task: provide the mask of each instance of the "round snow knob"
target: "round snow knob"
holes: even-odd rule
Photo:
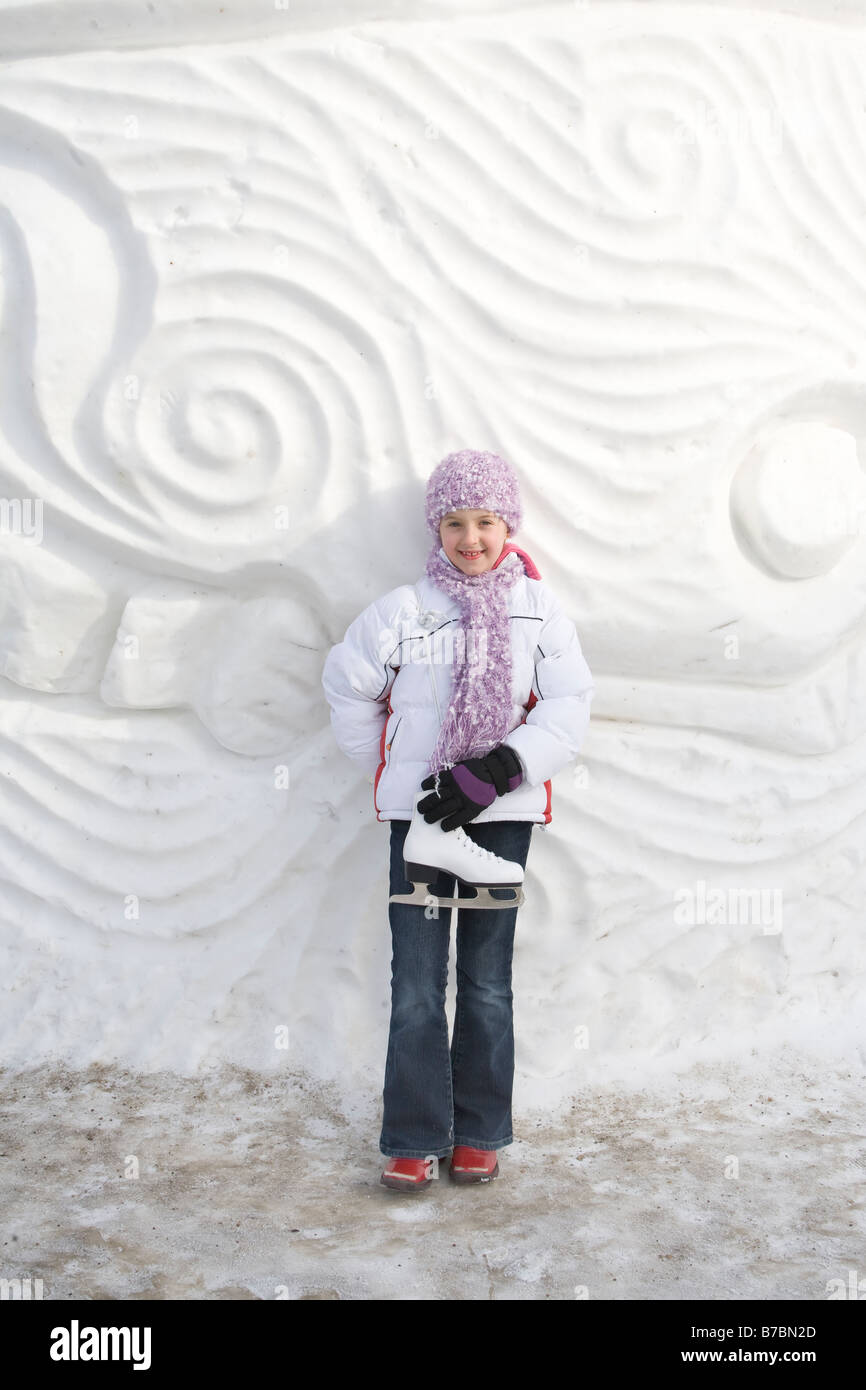
[[[836,565],[866,528],[866,480],[859,464],[855,438],[845,430],[818,422],[799,422],[778,426],[754,445],[735,476],[731,491],[731,514],[739,539],[758,561],[780,578],[801,579],[825,574]]]

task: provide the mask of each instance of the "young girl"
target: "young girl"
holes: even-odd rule
[[[390,820],[390,893],[410,892],[402,849],[413,815],[450,832],[461,826],[471,841],[525,868],[533,824],[551,822],[551,778],[578,755],[588,726],[594,684],[575,629],[525,551],[510,541],[522,522],[518,482],[509,464],[495,454],[465,450],[444,457],[427,482],[426,519],[433,541],[422,580],[392,590],[366,608],[327,655],[322,677],[337,745],[369,773],[378,820]],[[456,1012],[450,1045],[445,1008],[452,908],[388,903],[392,946],[391,1011],[379,1148],[389,1159],[380,1182],[396,1190],[417,1191],[431,1183],[431,1160],[451,1155],[449,1175],[458,1182],[488,1181],[499,1173],[497,1151],[513,1141],[511,1110],[514,1060],[511,972],[517,907],[459,909],[456,933]],[[433,899],[454,896],[455,877],[442,871],[428,887]],[[514,898],[513,890],[491,890],[491,896]]]

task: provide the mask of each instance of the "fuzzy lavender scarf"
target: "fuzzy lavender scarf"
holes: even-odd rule
[[[442,723],[428,766],[433,775],[467,758],[483,756],[503,741],[510,731],[512,712],[512,657],[509,606],[509,592],[525,570],[522,559],[516,551],[509,551],[496,567],[478,574],[465,574],[449,560],[440,546],[430,552],[425,572],[434,584],[461,607],[461,639],[454,643],[453,689],[449,709]]]

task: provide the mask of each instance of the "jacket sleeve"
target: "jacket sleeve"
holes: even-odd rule
[[[535,655],[535,674],[532,686],[536,701],[525,720],[508,734],[504,741],[517,752],[523,764],[525,779],[531,787],[542,784],[561,770],[579,754],[587,731],[594,688],[591,672],[583,655],[575,627],[552,595],[552,607],[541,629]]]
[[[360,766],[371,778],[379,765],[381,733],[387,718],[387,701],[398,667],[388,664],[398,659],[399,639],[393,624],[389,622],[384,598],[369,605],[349,626],[342,641],[331,648],[326,658],[322,674],[322,684],[331,709],[330,720],[335,739],[342,752]]]

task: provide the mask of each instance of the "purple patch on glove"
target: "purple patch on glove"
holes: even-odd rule
[[[454,780],[458,786],[473,803],[486,807],[491,804],[498,796],[494,785],[477,777],[463,764],[459,764],[451,770]]]

